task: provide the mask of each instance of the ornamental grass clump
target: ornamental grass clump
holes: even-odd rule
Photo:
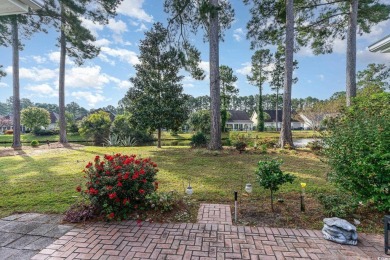
[[[90,201],[92,205],[96,206],[107,220],[116,219],[118,220],[127,219],[131,213],[138,209],[143,209],[146,204],[146,196],[154,192],[158,187],[155,176],[158,171],[156,163],[152,162],[150,158],[145,159],[139,158],[135,155],[128,155],[116,154],[114,155],[105,155],[104,157],[96,156],[93,162],[89,162],[84,169],[86,180],[87,178],[86,188],[83,192],[79,185],[76,189],[87,197]]]

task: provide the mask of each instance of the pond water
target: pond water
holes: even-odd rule
[[[294,139],[293,142],[295,146],[295,147],[299,148],[306,147],[309,142],[312,142],[319,139],[311,138],[302,138],[300,139]]]

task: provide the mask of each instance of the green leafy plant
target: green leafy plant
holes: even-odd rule
[[[152,209],[156,210],[160,210],[163,213],[172,210],[175,204],[175,197],[173,193],[171,192],[168,193],[164,192],[159,193],[155,192],[150,194],[145,197],[147,205]]]
[[[246,143],[242,141],[239,141],[235,143],[235,147],[237,151],[238,150],[240,154],[246,149],[247,145]]]
[[[321,141],[317,140],[315,140],[315,141],[307,143],[306,147],[313,151],[318,151],[322,150],[323,146],[323,143]]]
[[[122,141],[121,142],[122,145],[126,147],[132,147],[136,145],[137,143],[137,142],[136,138],[132,137],[124,137]]]
[[[352,193],[359,201],[366,202],[372,202],[378,210],[388,212],[390,209],[390,190],[389,186],[390,180],[390,105],[390,93],[383,92],[365,95],[361,95],[354,99],[352,105],[344,110],[337,118],[328,122],[328,136],[324,139],[325,143],[324,153],[331,168],[328,178],[343,190]]]
[[[86,166],[84,171],[87,181],[86,186],[86,190],[82,191],[80,186],[77,187],[77,191],[82,192],[83,195],[87,197],[92,205],[99,209],[101,214],[108,220],[115,219],[124,219],[128,218],[129,214],[135,210],[144,208],[146,204],[146,196],[152,193],[159,187],[155,180],[155,176],[158,171],[156,164],[149,159],[138,158],[134,155],[126,155],[116,154],[114,155],[106,155],[102,158],[96,156],[93,162],[89,162]]]
[[[79,128],[80,133],[82,136],[91,137],[93,138],[95,145],[100,145],[104,143],[105,139],[109,137],[111,121],[108,113],[103,111],[98,111],[86,117],[82,120],[80,130]]]
[[[195,134],[191,137],[191,146],[194,147],[206,147],[207,143],[207,139],[204,133],[200,132],[199,132]]]
[[[38,140],[35,140],[31,141],[31,146],[34,147],[38,147],[39,145],[39,141]]]
[[[110,135],[109,136],[109,137],[105,139],[105,144],[108,146],[119,146],[121,145],[121,141],[118,135],[112,134]]]
[[[349,216],[353,214],[356,210],[358,206],[358,202],[354,199],[352,194],[338,193],[334,194],[318,194],[317,198],[324,208],[324,212],[327,217],[337,217],[344,218]]]
[[[288,173],[284,174],[280,168],[282,161],[280,160],[270,159],[272,160],[260,161],[258,162],[258,166],[255,172],[258,181],[261,186],[266,189],[270,189],[271,207],[272,211],[274,211],[273,202],[273,193],[279,190],[279,186],[280,186],[287,182],[292,183],[296,177]]]

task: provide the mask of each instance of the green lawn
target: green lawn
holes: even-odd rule
[[[37,140],[41,142],[45,142],[48,140],[51,142],[55,142],[59,141],[59,135],[43,136],[36,136],[30,133],[26,134],[22,134],[21,137],[21,141],[29,143],[33,140]],[[82,137],[78,134],[68,134],[67,139],[71,142],[85,141],[87,139],[84,137]],[[13,135],[0,135],[0,143],[12,143],[13,141]]]
[[[236,151],[210,152],[206,150],[196,150],[185,147],[167,147],[159,150],[153,147],[119,148],[85,147],[79,150],[65,149],[61,151],[43,150],[41,154],[31,155],[0,157],[0,218],[15,212],[45,212],[62,213],[74,202],[77,195],[75,187],[85,181],[81,172],[83,168],[96,154],[117,153],[139,154],[145,157],[151,157],[159,166],[158,180],[162,191],[178,190],[183,192],[183,185],[187,185],[189,177],[194,190],[194,198],[201,201],[220,202],[231,202],[234,190],[241,191],[246,182],[254,183],[254,196],[265,194],[263,189],[255,185],[254,172],[257,162],[265,155],[251,154],[245,154],[239,155]],[[295,182],[284,186],[283,192],[299,192],[300,188],[299,182],[308,182],[307,190],[308,194],[325,191],[334,189],[325,181],[326,167],[318,158],[308,156],[299,158],[295,155],[276,154],[285,161],[283,169],[294,174],[298,177]]]

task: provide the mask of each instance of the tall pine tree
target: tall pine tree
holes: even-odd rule
[[[237,78],[233,73],[233,69],[225,65],[221,65],[219,69],[220,78],[221,98],[221,123],[222,131],[225,132],[226,130],[226,122],[228,119],[228,113],[227,111],[229,107],[232,97],[238,94],[239,90],[235,88],[234,84],[237,80]]]
[[[262,98],[262,92],[264,83],[267,79],[270,73],[268,66],[270,66],[273,60],[272,55],[268,49],[263,49],[261,50],[257,50],[252,57],[252,61],[251,74],[253,75],[248,75],[247,78],[251,84],[256,86],[259,90],[257,110],[257,120],[258,118],[257,127],[257,131],[264,132],[264,112]]]

